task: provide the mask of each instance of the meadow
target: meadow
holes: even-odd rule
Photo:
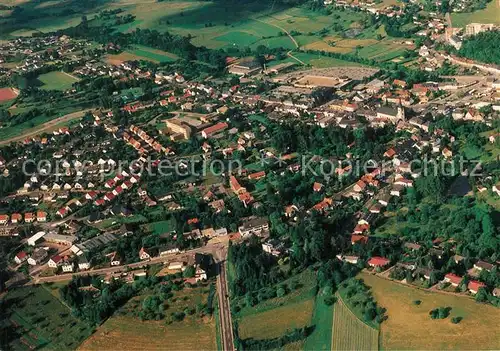
[[[216,316],[206,316],[201,318],[195,315],[188,315],[180,322],[173,322],[169,324],[164,321],[141,321],[134,313],[138,311],[143,300],[149,294],[145,289],[144,294],[133,298],[129,301],[116,313],[102,325],[98,329],[79,349],[84,350],[125,349],[129,350],[150,349],[195,350],[215,350],[217,345],[216,338]],[[167,314],[183,311],[187,308],[195,308],[199,304],[206,303],[209,288],[205,287],[187,288],[175,292],[173,297],[169,299],[165,310]]]
[[[426,291],[407,286],[365,273],[361,273],[358,277],[364,280],[365,284],[370,287],[377,304],[386,308],[388,319],[381,324],[381,348],[386,350],[395,349],[435,349],[448,350],[455,349],[470,350],[497,349],[500,341],[498,337],[500,331],[498,327],[498,320],[500,320],[500,310],[490,305],[477,303],[472,299],[467,297]],[[439,307],[451,307],[449,318],[434,320],[430,318],[429,311]],[[452,324],[451,317],[463,317],[462,321],[458,324]],[[420,305],[413,304],[415,300],[421,300]]]
[[[58,299],[56,293],[51,292],[49,288],[42,286],[31,286],[11,290],[2,300],[3,304],[0,322],[0,326],[8,332],[0,334],[3,343],[9,344],[9,349],[16,350],[24,350],[32,348],[65,349],[74,349],[92,333],[92,328],[71,315],[71,310]]]
[[[500,25],[500,3],[497,1],[490,1],[485,9],[469,13],[452,13],[451,18],[453,27],[464,27],[468,24],[473,23],[492,23]]]
[[[63,91],[71,89],[73,83],[79,81],[79,79],[64,72],[55,71],[39,75],[37,79],[43,84],[40,88],[44,90],[58,90]]]
[[[332,350],[378,350],[378,340],[379,334],[378,330],[367,325],[354,314],[338,295],[339,297],[334,309],[333,333],[332,338]]]
[[[364,24],[367,16],[363,13],[332,8],[330,14],[310,10],[305,7],[287,7],[279,4],[254,1],[240,4],[236,7],[223,2],[197,1],[179,1],[143,2],[136,0],[97,1],[93,6],[82,8],[78,5],[60,0],[46,2],[43,7],[35,8],[29,3],[23,5],[27,11],[47,12],[47,16],[41,16],[23,23],[5,27],[4,31],[12,35],[30,35],[37,30],[43,32],[62,28],[79,23],[81,14],[86,14],[91,24],[95,14],[104,9],[112,10],[119,9],[123,10],[122,15],[129,14],[135,16],[135,21],[116,27],[119,32],[130,32],[137,28],[167,31],[184,36],[191,35],[193,44],[214,49],[237,47],[241,48],[249,47],[254,49],[260,45],[272,48],[281,47],[291,50],[299,48],[345,53],[355,53],[356,47],[371,48],[359,53],[364,57],[372,56],[381,61],[393,59],[401,54],[403,46],[388,39],[383,27],[368,26]],[[177,59],[168,53],[156,52],[149,48],[138,47],[127,51],[117,57],[111,56],[107,58],[116,62],[133,59],[147,59],[154,62],[170,61]],[[63,8],[79,10],[78,16],[65,14],[58,16],[56,21],[50,16]],[[291,32],[294,40],[285,35],[285,31]],[[343,36],[349,31],[348,37]],[[325,65],[318,62],[318,66]]]
[[[136,45],[129,49],[119,54],[112,54],[106,55],[106,61],[111,64],[118,65],[124,62],[124,61],[143,60],[149,61],[155,63],[168,62],[172,62],[178,59],[176,55],[163,51],[140,45]]]
[[[283,349],[290,350],[306,349],[325,350],[331,350],[331,340],[333,313],[333,307],[325,304],[321,295],[316,296],[315,286],[316,282],[315,272],[307,270],[298,275],[288,279],[286,284],[293,280],[299,282],[299,287],[282,297],[278,297],[261,302],[252,307],[243,307],[239,312],[235,314],[234,319],[238,321],[239,335],[242,339],[251,338],[258,340],[276,338],[282,336],[293,329],[308,326],[314,327],[312,334],[305,340],[285,345]]]

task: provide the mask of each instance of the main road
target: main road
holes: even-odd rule
[[[235,351],[232,319],[230,305],[228,289],[228,284],[226,276],[226,262],[227,252],[225,248],[223,248],[217,252],[215,256],[217,263],[217,286],[219,306],[220,314],[219,312],[220,325],[220,329],[222,336],[222,351]]]

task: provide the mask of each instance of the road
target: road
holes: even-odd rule
[[[222,337],[222,351],[235,351],[234,345],[233,328],[231,312],[229,299],[228,286],[226,275],[226,252],[224,251],[223,257],[221,261],[217,264],[218,271],[217,278],[217,286],[219,305],[220,312],[219,315]]]
[[[68,122],[74,119],[78,119],[84,116],[86,112],[93,111],[95,109],[87,109],[68,114],[49,121],[26,131],[26,132],[20,135],[7,139],[0,141],[0,145],[6,145],[12,142],[16,142],[23,141],[24,139],[38,135],[44,132],[48,132],[57,125],[63,123]]]
[[[149,260],[123,265],[77,272],[45,277],[33,277],[33,280],[27,284],[39,284],[44,283],[66,281],[71,280],[73,276],[90,275],[104,275],[122,272],[125,272],[130,269],[141,268],[152,264],[165,263],[173,260],[182,261],[190,255],[197,253],[205,253],[214,255],[218,249],[224,246],[221,244],[212,244],[214,245],[209,245],[199,248],[187,251],[183,253],[167,255],[160,257],[156,257]]]

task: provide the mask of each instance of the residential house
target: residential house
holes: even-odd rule
[[[174,245],[175,244],[171,244],[159,248],[159,255],[162,256],[173,254],[176,254],[180,252],[179,248]]]
[[[79,270],[85,270],[90,269],[91,266],[89,261],[82,255],[82,257],[81,255],[78,262],[78,266]]]
[[[47,251],[42,248],[36,248],[29,258],[28,259],[28,264],[33,265],[33,266],[38,265],[44,261],[47,256],[48,256]]]
[[[453,273],[447,273],[444,278],[444,280],[446,283],[450,283],[452,286],[456,287],[461,283],[462,279],[464,278]]]
[[[468,287],[469,292],[470,292],[475,295],[478,292],[480,288],[484,288],[487,286],[483,283],[478,281],[472,280],[468,283],[467,289]]]
[[[484,261],[479,260],[474,264],[474,268],[480,271],[485,270],[489,272],[490,271],[494,268],[494,265]]]
[[[48,260],[47,265],[52,268],[57,268],[61,263],[62,265],[63,258],[61,256],[57,255]]]
[[[14,261],[18,264],[20,264],[27,260],[28,256],[25,251],[20,251],[19,254],[18,252],[14,258]]]
[[[261,236],[267,236],[269,228],[268,219],[267,217],[251,217],[245,219],[242,226],[239,227],[239,233],[243,236],[241,237],[246,237],[252,235]]]
[[[139,252],[139,258],[142,260],[147,260],[151,258],[150,254],[143,248],[145,247],[142,247]]]
[[[378,268],[377,267],[383,268],[390,264],[390,260],[386,258],[383,257],[375,256],[371,258],[367,262],[370,267]]]

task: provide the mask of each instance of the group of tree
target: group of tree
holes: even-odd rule
[[[485,31],[473,36],[467,37],[463,42],[459,52],[458,50],[459,55],[482,62],[500,65],[500,30],[493,30],[491,31]]]

